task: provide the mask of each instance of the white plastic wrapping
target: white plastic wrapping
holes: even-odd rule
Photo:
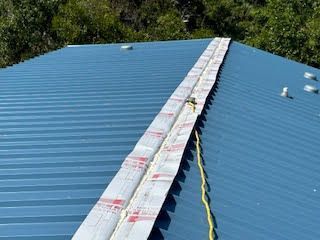
[[[164,202],[174,179],[178,171],[184,151],[198,117],[201,113],[207,98],[216,80],[217,74],[228,48],[230,39],[215,38],[206,49],[185,78],[177,88],[138,142],[132,152],[127,156],[118,172],[79,228],[72,239],[77,240],[134,239],[147,239]],[[185,103],[190,96],[194,97],[197,103],[195,112]]]

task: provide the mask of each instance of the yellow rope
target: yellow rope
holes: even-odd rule
[[[196,140],[197,140],[196,144],[197,154],[197,161],[201,176],[201,182],[202,180],[201,187],[201,200],[205,207],[207,215],[207,219],[209,226],[209,239],[212,240],[214,239],[214,232],[213,230],[214,228],[209,204],[206,198],[206,194],[205,183],[206,185],[205,175],[203,167],[201,158],[200,145],[200,140],[198,132],[195,129]]]
[[[204,204],[206,210],[208,225],[209,223],[209,240],[213,240],[214,238],[214,225],[212,219],[211,213],[210,206],[207,200],[206,195],[206,179],[203,166],[202,164],[201,153],[200,142],[200,138],[197,130],[195,128],[196,143],[197,159],[197,163],[200,171],[201,179],[201,199],[203,204]],[[192,111],[195,112],[195,105],[194,103],[190,103],[188,104],[192,107]]]

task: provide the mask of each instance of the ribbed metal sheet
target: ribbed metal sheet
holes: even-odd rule
[[[134,51],[120,51],[120,45],[97,45],[65,48],[5,69],[0,70],[0,239],[15,239],[19,240],[40,239],[58,240],[70,238],[78,227],[119,168],[121,163],[171,94],[207,46],[210,40],[144,43],[134,44]]]
[[[297,239],[320,239],[319,219],[320,215],[320,156],[319,152],[320,132],[320,95],[304,92],[304,84],[312,84],[320,87],[320,83],[303,78],[304,72],[309,71],[320,77],[319,70],[237,43],[232,43],[211,101],[205,114],[199,124],[201,132],[202,148],[208,180],[211,205],[215,219],[218,239],[232,240],[253,239]],[[204,208],[201,203],[199,173],[195,160],[194,147],[190,146],[191,151],[187,153],[179,175],[164,206],[163,211],[157,222],[150,239],[207,239],[208,227]],[[289,86],[289,93],[293,99],[279,97],[284,86]]]

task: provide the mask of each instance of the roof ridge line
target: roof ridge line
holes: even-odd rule
[[[190,71],[165,104],[138,142],[133,150],[125,159],[120,169],[81,225],[72,239],[77,240],[128,239],[147,239],[150,233],[176,175],[186,146],[198,117],[202,112],[208,96],[217,78],[218,72],[226,54],[230,42],[230,38],[215,38],[208,46]],[[197,107],[194,113],[186,103],[189,98],[196,99]]]

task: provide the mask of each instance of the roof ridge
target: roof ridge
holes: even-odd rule
[[[226,54],[230,42],[230,38],[215,38],[208,46],[185,78],[168,100],[139,141],[132,152],[127,156],[120,169],[98,201],[79,228],[73,237],[74,240],[92,239],[96,240],[101,239],[147,239],[164,202],[173,181],[178,171],[184,151],[199,114],[201,114],[208,96],[217,78],[218,72]],[[194,113],[186,103],[189,98],[196,99],[197,107]]]

